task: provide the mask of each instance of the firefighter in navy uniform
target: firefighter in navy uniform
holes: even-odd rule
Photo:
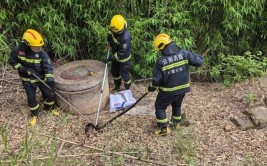
[[[154,38],[154,49],[160,52],[162,56],[158,58],[154,67],[153,78],[151,82],[148,87],[148,91],[152,92],[159,88],[159,92],[156,99],[155,104],[157,123],[158,128],[155,132],[156,135],[164,136],[170,134],[169,123],[166,114],[166,110],[169,105],[173,106],[172,107],[172,113],[171,124],[174,129],[178,128],[179,124],[181,120],[181,107],[183,99],[186,93],[190,91],[189,76],[189,65],[192,65],[196,67],[201,67],[204,62],[202,57],[187,50],[181,49],[175,43],[168,35],[164,34],[160,34]]]
[[[30,125],[33,126],[36,124],[38,113],[40,110],[40,105],[36,98],[36,91],[38,86],[42,94],[44,101],[44,109],[51,111],[53,115],[59,115],[59,112],[54,109],[54,85],[53,70],[53,66],[51,61],[46,51],[43,50],[42,47],[44,43],[43,39],[40,33],[33,29],[29,29],[24,32],[20,45],[13,48],[10,54],[9,60],[9,64],[19,71],[18,73],[22,81],[22,84],[26,92],[28,105],[30,107],[31,115],[32,117],[30,121]],[[33,74],[34,74],[41,79],[44,80],[51,89],[47,87],[42,83],[38,81]]]
[[[131,60],[130,62],[131,56],[131,48],[132,50],[131,41],[131,36],[129,32],[126,28],[127,28],[127,24],[125,19],[120,15],[116,15],[111,19],[110,26],[110,30],[108,34],[107,40],[109,44],[109,49],[111,49],[112,55],[108,57],[109,58],[105,60],[105,63],[112,62],[111,67],[111,73],[114,79],[115,89],[114,87],[113,91],[118,91],[120,88],[122,80],[123,80],[125,89],[130,89],[131,81],[130,71],[131,65]]]

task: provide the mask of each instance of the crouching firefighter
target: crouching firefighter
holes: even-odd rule
[[[33,29],[29,29],[24,32],[20,45],[13,48],[10,54],[9,60],[9,64],[19,71],[18,73],[22,81],[22,84],[25,90],[27,97],[28,106],[30,107],[31,116],[30,125],[33,126],[36,124],[38,114],[40,110],[40,105],[36,98],[36,91],[38,86],[42,94],[44,101],[44,109],[51,111],[53,115],[59,115],[59,112],[54,109],[54,85],[53,70],[53,66],[51,61],[46,51],[43,50],[42,47],[44,43],[43,39],[40,33]],[[47,87],[36,78],[35,76],[39,77],[42,80],[52,89],[50,89]]]
[[[111,49],[112,55],[108,57],[109,58],[105,60],[105,63],[112,62],[111,65],[111,73],[113,77],[115,86],[116,87],[112,90],[117,92],[120,88],[122,80],[123,80],[125,89],[130,89],[131,81],[130,71],[131,67],[131,60],[130,62],[131,56],[131,48],[132,50],[131,41],[131,36],[129,32],[126,28],[127,28],[127,24],[125,19],[120,15],[116,15],[111,19],[110,26],[110,30],[108,34],[107,40],[109,44],[109,49]]]
[[[160,34],[155,37],[154,42],[154,50],[161,52],[161,57],[158,58],[154,67],[152,83],[148,87],[148,91],[152,92],[159,88],[159,91],[156,98],[155,105],[157,124],[158,128],[155,132],[156,135],[164,136],[170,134],[169,123],[166,114],[166,109],[170,104],[172,108],[171,125],[174,129],[178,128],[181,120],[181,107],[183,99],[186,93],[190,91],[189,76],[189,65],[192,65],[196,67],[200,67],[204,62],[202,57],[194,53],[187,51],[189,50],[180,49],[172,39],[168,35],[164,34]]]

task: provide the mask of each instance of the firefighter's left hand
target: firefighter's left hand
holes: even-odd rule
[[[27,68],[27,73],[28,75],[32,75],[35,74],[36,75],[34,70],[30,69]]]
[[[54,81],[46,81],[46,83],[51,89],[53,92],[55,89],[55,85]]]
[[[104,63],[107,63],[114,60],[114,57],[113,56],[109,56],[108,58],[104,60]]]
[[[19,51],[21,51],[25,52],[30,48],[26,41],[21,41],[19,45],[18,46]]]
[[[151,82],[147,88],[147,91],[150,92],[154,92],[157,88],[152,86],[152,84]]]
[[[111,50],[112,50],[111,44],[109,42],[108,44],[108,49]]]
[[[18,69],[22,72],[25,73],[27,73],[30,77],[30,75],[35,74],[35,71],[29,68],[22,66]]]

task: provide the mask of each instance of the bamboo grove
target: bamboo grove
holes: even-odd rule
[[[46,43],[46,49],[52,57],[58,58],[68,56],[70,60],[85,59],[94,59],[102,61],[105,57],[107,51],[106,38],[109,27],[110,20],[114,14],[122,14],[127,20],[128,28],[132,35],[133,49],[132,53],[134,67],[133,68],[133,74],[138,77],[149,77],[156,59],[159,55],[153,50],[153,38],[159,33],[168,33],[177,44],[182,48],[189,49],[201,55],[208,47],[210,50],[209,55],[206,59],[205,69],[209,71],[209,76],[214,78],[223,80],[227,78],[221,75],[227,75],[227,73],[220,73],[231,66],[233,60],[241,63],[241,66],[248,61],[254,61],[250,63],[260,64],[261,67],[257,67],[257,71],[250,71],[248,76],[259,76],[266,69],[267,63],[266,59],[267,41],[267,2],[264,0],[208,0],[204,1],[200,0],[125,0],[118,1],[110,0],[41,0],[37,1],[23,0],[2,0],[0,3],[0,28],[1,32],[0,37],[0,60],[4,61],[8,55],[11,47],[19,42],[22,34],[26,29],[31,28],[37,29],[42,32]],[[231,70],[229,76],[237,76]],[[251,70],[249,65],[246,70]],[[241,72],[245,70],[240,69]]]

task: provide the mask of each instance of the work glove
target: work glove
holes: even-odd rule
[[[34,70],[28,68],[23,66],[20,66],[19,69],[20,72],[28,74],[30,76],[34,74],[36,74]]]
[[[53,92],[55,91],[55,82],[53,81],[46,80],[46,82],[45,83],[50,87]]]
[[[151,82],[147,88],[147,91],[150,92],[154,92],[157,88],[151,85],[153,84]]]
[[[108,43],[108,49],[111,50],[112,48],[110,43]]]
[[[29,48],[29,47],[26,41],[21,41],[18,47],[19,51],[21,51],[26,52]]]
[[[46,82],[54,82],[54,78],[52,77],[46,77],[45,81],[46,79]]]
[[[109,63],[109,62],[114,60],[115,58],[113,56],[109,56],[108,58],[104,60],[104,63]]]
[[[48,91],[49,91],[52,98],[54,99],[55,95],[55,82],[53,81],[46,81],[45,83],[46,83],[48,87],[49,85]]]

